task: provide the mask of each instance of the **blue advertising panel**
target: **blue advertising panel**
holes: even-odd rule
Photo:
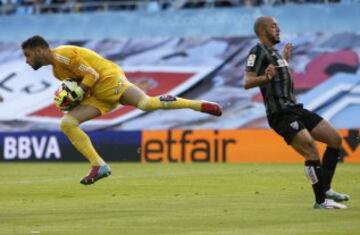
[[[34,132],[10,132],[0,133],[0,161],[82,161],[86,160],[72,145],[65,135],[61,132],[55,131],[38,131]],[[98,152],[106,161],[117,161],[140,162],[141,131],[123,131],[119,132],[115,131],[102,131],[100,132],[90,132],[88,133]]]

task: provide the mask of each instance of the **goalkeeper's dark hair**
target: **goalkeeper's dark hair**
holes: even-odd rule
[[[43,37],[36,35],[29,38],[22,43],[22,49],[26,49],[30,48],[30,49],[38,47],[49,48],[50,48],[48,43]]]

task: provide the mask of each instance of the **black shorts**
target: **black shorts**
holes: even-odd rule
[[[285,109],[279,112],[274,113],[268,116],[268,121],[271,128],[276,131],[279,135],[283,137],[288,144],[290,144],[295,135],[300,131],[305,128],[310,132],[317,124],[324,119],[314,112],[304,109],[302,105],[298,105],[290,108]]]

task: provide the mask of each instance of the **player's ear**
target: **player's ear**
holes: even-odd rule
[[[37,54],[41,54],[43,52],[43,48],[41,47],[38,47],[34,48],[35,53]]]

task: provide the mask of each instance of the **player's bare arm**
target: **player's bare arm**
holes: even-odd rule
[[[255,72],[246,72],[244,78],[244,87],[245,89],[249,89],[255,87],[260,86],[269,82],[274,78],[276,72],[275,67],[274,65],[270,64],[265,70],[265,74],[258,76],[257,76]]]
[[[293,48],[293,44],[289,43],[286,43],[284,48],[283,55],[284,58],[288,63],[290,60]]]

